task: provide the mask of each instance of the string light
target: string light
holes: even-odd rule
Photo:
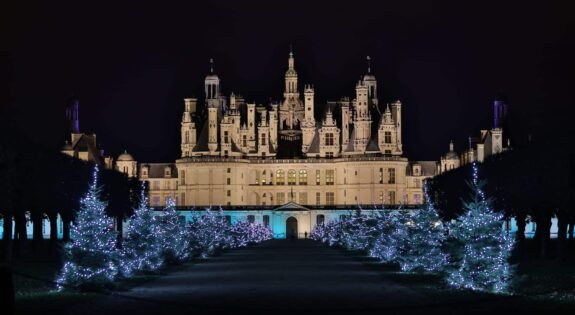
[[[168,198],[162,214],[157,218],[159,223],[160,239],[163,257],[165,262],[169,264],[179,264],[184,262],[190,255],[189,249],[190,245],[190,239],[185,226],[184,217],[179,216],[175,207],[174,199]]]
[[[98,166],[94,166],[93,179],[86,196],[81,199],[80,208],[76,215],[75,221],[71,224],[72,240],[65,245],[64,249],[65,261],[62,269],[56,280],[59,289],[71,288],[83,290],[91,290],[98,289],[108,286],[115,279],[118,274],[116,242],[117,235],[113,228],[114,220],[106,215],[105,210],[107,205],[100,197],[100,189],[98,185]]]

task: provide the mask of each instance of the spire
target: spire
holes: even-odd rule
[[[294,58],[292,45],[290,43],[290,49],[288,61],[288,67],[290,70],[294,70]]]
[[[210,58],[210,73],[213,73],[214,72],[213,65],[214,61],[213,58]]]
[[[451,139],[449,146],[450,153],[451,152],[455,151],[454,150],[454,145],[452,140]]]
[[[367,59],[368,70],[367,72],[368,74],[371,73],[371,60],[370,56],[367,56],[366,60]]]

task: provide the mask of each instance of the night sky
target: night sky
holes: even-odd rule
[[[163,2],[104,5],[100,1],[89,7],[82,1],[65,2],[47,1],[41,6],[22,3],[3,12],[3,29],[8,31],[1,49],[3,90],[7,96],[1,117],[32,140],[48,148],[59,149],[65,139],[64,107],[67,98],[74,94],[80,99],[80,126],[82,131],[95,132],[107,153],[116,156],[126,149],[142,162],[171,162],[179,156],[179,130],[184,96],[203,97],[203,80],[209,69],[209,60],[212,56],[225,94],[240,93],[248,100],[262,104],[281,99],[289,46],[293,45],[300,85],[311,83],[315,85],[316,105],[345,96],[354,97],[355,83],[366,70],[366,55],[373,57],[372,68],[378,79],[380,101],[389,102],[399,99],[404,103],[403,127],[405,153],[411,160],[436,160],[447,150],[449,140],[454,139],[457,151],[463,149],[466,138],[491,125],[493,100],[498,94],[506,98],[513,114],[531,121],[546,111],[562,118],[574,104],[575,47],[573,39],[575,27],[571,9],[543,2],[537,6],[524,2],[511,3],[475,1],[390,1],[386,3],[355,1],[326,5],[309,1],[298,1],[223,1],[200,4],[188,0],[187,6],[168,5]]]

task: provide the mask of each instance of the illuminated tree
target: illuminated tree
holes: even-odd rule
[[[407,223],[407,240],[403,252],[398,257],[398,261],[403,271],[432,272],[441,271],[447,263],[447,256],[442,250],[442,246],[445,240],[445,229],[435,208],[427,192],[427,184],[424,188],[425,198],[425,202],[422,209],[413,211]]]
[[[188,234],[190,242],[190,249],[192,256],[196,257],[205,258],[213,254],[218,250],[224,247],[229,241],[228,229],[229,228],[222,214],[222,210],[215,212],[210,209],[206,209],[201,215],[196,215],[188,225]]]
[[[472,190],[470,200],[464,202],[465,212],[450,227],[451,237],[456,241],[457,247],[451,267],[448,272],[447,281],[452,287],[493,292],[506,292],[513,272],[508,260],[514,245],[514,238],[502,230],[503,215],[491,209],[492,199],[486,198],[483,192],[484,181],[478,181],[478,174],[477,165],[473,164],[473,180],[467,184]]]
[[[59,289],[97,290],[109,286],[118,274],[116,242],[117,234],[113,229],[114,219],[107,216],[105,212],[106,204],[100,197],[100,189],[98,185],[98,167],[94,166],[93,180],[85,197],[81,199],[80,208],[71,227],[72,235],[72,240],[65,245],[65,263],[56,281]]]
[[[158,220],[159,233],[161,240],[162,254],[164,258],[164,262],[170,264],[179,264],[185,261],[189,256],[189,243],[190,241],[185,227],[185,223],[178,214],[175,208],[175,204],[172,199],[168,199],[162,214],[157,218]]]
[[[247,246],[251,244],[256,244],[266,240],[272,239],[273,235],[271,229],[260,224],[256,223],[252,223],[245,221],[241,221],[237,222],[229,228],[228,235],[228,239],[225,246],[229,248],[234,248],[243,247]]]
[[[160,230],[152,209],[148,205],[148,200],[142,188],[139,204],[135,210],[127,230],[127,235],[123,243],[121,262],[120,260],[122,275],[127,276],[139,272],[152,272],[158,270],[163,264],[163,249],[160,237]]]
[[[377,234],[374,240],[373,245],[369,251],[370,255],[379,259],[384,262],[398,262],[398,259],[404,250],[408,239],[407,224],[409,214],[401,209],[389,212],[385,211],[380,212],[377,218],[376,232]]]
[[[375,225],[376,221],[361,212],[363,211],[359,207],[355,214],[343,221],[341,227],[341,244],[346,248],[352,250],[365,250],[371,247],[374,239],[376,230]]]

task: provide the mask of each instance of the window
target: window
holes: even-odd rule
[[[388,170],[389,176],[388,180],[388,184],[395,184],[396,180],[395,182],[395,169],[393,168],[389,168]]]
[[[395,191],[390,191],[389,194],[389,204],[394,205],[396,204],[395,195]]]
[[[269,215],[263,215],[263,223],[266,228],[267,226],[268,228],[270,219]]]
[[[326,205],[334,205],[335,203],[335,196],[334,192],[326,192]]]
[[[334,185],[334,181],[335,171],[333,170],[326,170],[326,185]]]
[[[253,215],[248,215],[247,217],[247,221],[250,223],[254,223],[255,221],[255,216]]]
[[[243,135],[242,140],[242,145],[243,147],[247,147],[247,135]]]
[[[169,181],[165,181],[164,184],[164,188],[165,190],[169,190],[170,188],[170,183]]]
[[[266,134],[261,134],[261,141],[260,145],[265,146],[266,144]]]
[[[231,168],[227,168],[227,173],[231,173]]]
[[[334,144],[334,137],[333,133],[326,133],[325,138],[325,145],[328,146],[333,146]]]
[[[231,195],[231,190],[227,190],[227,194],[226,194],[229,198]]]
[[[316,216],[316,224],[319,225],[323,225],[325,221],[325,216],[322,214],[320,214]]]
[[[276,173],[276,184],[279,185],[284,185],[285,183],[285,174],[284,170],[277,170]]]
[[[382,205],[384,202],[384,193],[382,190],[379,195],[379,201]]]
[[[185,198],[185,194],[183,191],[180,195],[180,197],[179,202],[180,200],[180,205],[184,206],[185,204],[186,206]]]
[[[156,207],[159,206],[160,202],[160,197],[158,196],[153,196],[152,201],[153,199],[152,205]]]
[[[277,203],[278,205],[282,205],[285,204],[285,194],[282,192],[278,192],[276,195]]]
[[[185,139],[184,143],[187,143],[185,144],[189,143],[189,131],[185,131]]]
[[[181,170],[180,173],[180,182],[181,184],[179,185],[186,185],[185,171],[183,170]]]
[[[227,178],[227,185],[230,185],[231,183],[231,178]]]
[[[329,158],[333,158],[334,157],[334,153],[332,152],[326,152],[326,157]]]
[[[229,141],[228,131],[224,131],[224,143],[226,143],[226,145]]]
[[[391,140],[391,132],[387,131],[384,134],[384,142],[388,144],[392,143]]]
[[[299,204],[306,205],[308,204],[307,196],[307,192],[300,192],[299,195]]]
[[[414,194],[414,203],[417,204],[421,204],[421,195],[419,194]]]
[[[292,169],[288,171],[288,185],[296,185],[296,171]]]
[[[299,173],[299,185],[307,185],[307,177],[308,175],[307,170],[300,170]]]
[[[316,170],[316,185],[320,185],[321,181],[321,175],[320,170]]]
[[[321,205],[321,196],[320,192],[317,192],[316,195],[316,205]]]
[[[391,150],[385,150],[385,153],[383,154],[387,155],[391,155]]]
[[[160,182],[156,180],[157,181],[153,181],[153,185],[152,185],[154,190],[159,190],[160,188]]]
[[[384,178],[383,172],[384,174],[383,168],[380,168],[379,171],[379,183],[382,184],[383,184],[384,179],[383,176]]]
[[[421,183],[420,179],[415,179],[415,186],[416,188],[420,188],[421,187]]]

